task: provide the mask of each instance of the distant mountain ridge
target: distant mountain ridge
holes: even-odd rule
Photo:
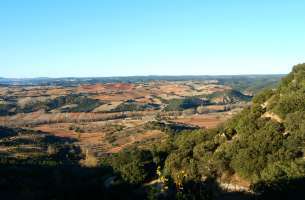
[[[27,85],[50,84],[57,84],[74,83],[72,82],[84,84],[88,83],[89,84],[97,83],[120,82],[134,82],[157,81],[181,81],[194,80],[203,81],[208,80],[231,81],[238,80],[243,78],[250,79],[271,78],[277,78],[279,79],[285,75],[282,74],[274,74],[270,75],[201,75],[171,76],[138,76],[106,77],[73,77],[51,78],[46,77],[30,78],[8,78],[0,77],[0,84],[6,84]]]

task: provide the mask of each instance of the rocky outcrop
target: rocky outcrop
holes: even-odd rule
[[[272,112],[267,112],[263,115],[261,116],[265,118],[270,118],[275,121],[279,123],[282,123],[283,122],[283,118],[282,120],[281,117],[276,114]]]

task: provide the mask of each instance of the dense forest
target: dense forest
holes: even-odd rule
[[[267,89],[261,92],[253,98],[252,104],[231,119],[215,129],[206,130],[202,129],[187,130],[183,129],[175,130],[159,123],[151,124],[166,130],[169,135],[168,139],[150,149],[128,149],[116,154],[107,155],[93,167],[78,164],[77,160],[90,160],[90,156],[80,152],[78,157],[69,158],[70,150],[64,154],[60,151],[53,152],[52,157],[57,162],[40,162],[51,157],[41,155],[30,160],[19,160],[3,155],[1,160],[0,171],[0,195],[6,199],[95,199],[97,195],[99,199],[305,199],[305,162],[304,158],[305,140],[305,64],[295,65],[290,74],[284,78],[276,89]],[[203,104],[192,99],[182,102],[172,102],[170,109]],[[12,137],[13,130],[1,128],[1,137]],[[226,189],[221,185],[234,182],[235,189]],[[86,104],[87,99],[76,99]],[[59,148],[63,148],[62,142],[58,141]],[[59,156],[66,162],[60,162]],[[78,152],[74,148],[73,153]]]

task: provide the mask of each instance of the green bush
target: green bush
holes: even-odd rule
[[[198,106],[206,104],[207,103],[199,98],[193,97],[187,97],[189,98],[181,99],[173,99],[168,101],[168,105],[166,106],[165,111],[182,111],[186,109],[195,108],[199,107]]]
[[[140,150],[136,149],[131,149],[133,150],[125,150],[111,157],[109,162],[112,167],[119,173],[124,180],[130,183],[135,184],[140,184],[154,176],[156,171],[156,167],[153,161],[153,157],[151,152],[149,151]]]

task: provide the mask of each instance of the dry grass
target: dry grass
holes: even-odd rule
[[[104,112],[111,111],[111,110],[116,108],[116,107],[122,103],[124,102],[121,101],[115,101],[105,104],[102,105],[94,109],[92,112]]]
[[[119,138],[116,142],[117,146],[110,149],[109,149],[107,153],[116,153],[127,147],[132,145],[137,142],[144,141],[150,139],[156,138],[160,138],[165,135],[161,131],[155,130],[151,130],[153,131],[147,131],[143,133],[138,133],[127,137]]]

